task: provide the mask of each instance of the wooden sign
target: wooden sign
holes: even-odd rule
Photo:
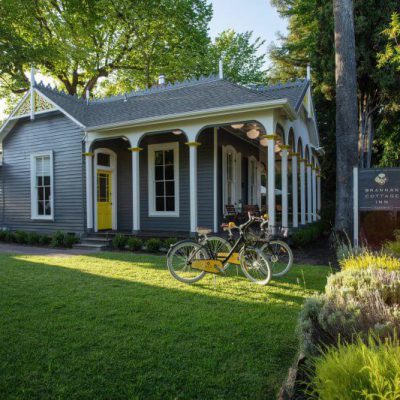
[[[358,184],[358,211],[389,211],[400,210],[400,168],[392,168],[374,169],[359,169]]]
[[[359,233],[359,211],[400,211],[400,168],[382,168],[358,169],[356,166],[353,171],[353,204],[354,226],[353,233],[354,245],[358,247]]]

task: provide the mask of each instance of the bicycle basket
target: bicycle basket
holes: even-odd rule
[[[247,242],[259,242],[261,233],[259,223],[255,222],[252,222],[246,229],[244,233],[244,237]]]

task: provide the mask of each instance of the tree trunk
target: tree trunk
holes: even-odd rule
[[[353,0],[334,0],[335,38],[335,59],[336,99],[336,166],[337,170],[336,185],[336,212],[335,227],[337,231],[348,234],[352,238],[353,222],[353,167],[357,166],[358,160],[358,127],[357,92],[354,27],[353,6]]]

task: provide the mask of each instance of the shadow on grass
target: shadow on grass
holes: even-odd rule
[[[286,293],[251,292],[251,297],[258,301],[241,301],[241,297],[249,295],[252,285],[224,291],[224,297],[216,298],[210,287],[182,285],[174,281],[168,282],[169,287],[128,280],[81,270],[76,266],[66,267],[54,264],[54,258],[34,259],[1,255],[0,260],[0,342],[6,345],[0,347],[0,390],[3,399],[19,398],[30,399],[176,399],[249,399],[274,398],[298,347],[294,332],[300,300]],[[146,269],[166,270],[160,256],[139,255],[134,262],[131,254],[119,255],[114,261],[147,263],[133,268],[146,276]],[[77,264],[80,259],[110,260],[110,252],[73,259]],[[166,273],[155,275],[162,281],[172,278]],[[285,305],[285,298],[288,303],[296,302],[297,307]],[[67,264],[73,260],[69,258],[59,261]]]

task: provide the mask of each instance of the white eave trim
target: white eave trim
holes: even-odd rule
[[[170,114],[163,116],[156,116],[148,118],[143,118],[132,121],[127,121],[101,125],[87,128],[86,131],[95,131],[108,130],[126,127],[135,127],[147,125],[157,124],[161,122],[169,122],[189,120],[194,118],[206,118],[212,116],[218,116],[226,114],[234,114],[252,111],[265,110],[279,107],[280,106],[284,108],[292,120],[297,118],[297,114],[287,98],[282,99],[251,103],[207,109],[193,111],[184,113],[174,114]]]
[[[84,129],[86,128],[84,125],[72,116],[66,111],[56,103],[49,98],[36,88],[33,90],[36,92],[41,96],[47,101],[53,105],[56,109],[63,113],[74,122],[79,126]]]

